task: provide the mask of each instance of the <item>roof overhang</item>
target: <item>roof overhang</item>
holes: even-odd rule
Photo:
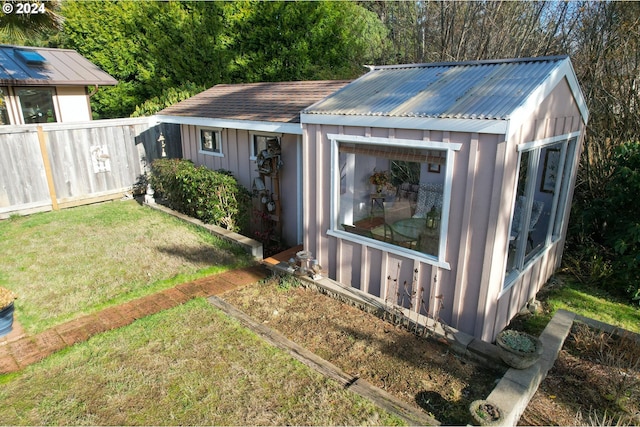
[[[374,127],[443,131],[480,133],[487,134],[506,134],[508,127],[508,120],[431,118],[415,117],[360,116],[331,115],[321,114],[313,114],[301,113],[301,124],[313,124],[347,126]]]
[[[254,121],[227,119],[199,117],[178,116],[164,115],[154,115],[158,122],[178,124],[208,127],[237,129],[251,131],[302,135],[302,127],[300,123],[269,122],[265,121]]]

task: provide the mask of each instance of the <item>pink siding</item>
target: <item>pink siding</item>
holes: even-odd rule
[[[413,311],[432,312],[436,303],[432,297],[442,295],[444,308],[439,315],[448,325],[490,342],[495,336],[548,279],[558,266],[562,253],[563,237],[553,245],[524,272],[510,288],[503,292],[504,276],[508,246],[509,226],[513,205],[518,157],[517,144],[582,130],[583,124],[575,104],[567,101],[571,99],[567,84],[562,82],[524,123],[512,130],[507,143],[504,135],[322,125],[303,124],[304,216],[304,245],[323,265],[331,278],[383,298],[393,295],[405,282],[414,284],[414,270],[418,270],[416,287],[417,299],[412,306]],[[425,261],[396,255],[379,249],[327,235],[330,224],[330,173],[331,165],[329,133],[336,134],[438,141],[462,144],[462,148],[455,154],[445,261],[451,265],[449,270]],[[419,308],[422,298],[426,301],[427,310]],[[568,209],[565,213],[565,228],[569,213]]]
[[[242,185],[251,191],[254,178],[259,176],[256,164],[251,158],[252,133],[246,130],[236,129],[221,129],[222,149],[223,157],[202,153],[199,149],[199,140],[198,127],[191,125],[181,125],[182,145],[184,158],[192,160],[196,165],[203,165],[214,170],[221,169],[230,170]],[[298,209],[299,201],[297,162],[298,135],[283,134],[281,139],[282,147],[282,158],[284,165],[280,172],[281,206],[283,221],[283,239],[289,245],[293,246],[299,244],[298,231],[301,220]]]

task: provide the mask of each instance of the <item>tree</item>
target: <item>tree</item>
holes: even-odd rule
[[[59,6],[57,1],[48,1],[40,3],[33,3],[10,0],[3,1],[3,12],[0,16],[0,43],[21,45],[30,39],[36,39],[52,31],[60,30],[62,23],[62,18],[57,12]]]

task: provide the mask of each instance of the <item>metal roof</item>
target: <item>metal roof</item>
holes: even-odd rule
[[[569,61],[567,56],[465,62],[401,65],[376,67],[347,86],[304,110],[304,114],[355,116],[410,117],[453,119],[481,119],[506,120],[517,108],[525,103],[528,98],[564,61]]]
[[[61,49],[0,45],[0,85],[7,86],[77,86],[116,85],[118,81],[72,49]]]

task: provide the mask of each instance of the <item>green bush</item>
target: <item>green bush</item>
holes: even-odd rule
[[[163,197],[171,208],[185,214],[199,219],[206,223],[211,223],[233,231],[247,232],[249,225],[249,214],[251,210],[251,194],[247,189],[237,182],[235,178],[226,171],[220,172],[214,171],[202,166],[196,167],[190,160],[174,159],[158,159],[152,163],[150,182],[155,191]]]
[[[598,196],[589,199],[583,198],[576,200],[572,214],[570,233],[567,243],[567,254],[564,265],[584,283],[595,283],[613,290],[625,292],[635,300],[640,301],[640,198],[640,142],[628,142],[617,147],[612,159],[612,169]]]

